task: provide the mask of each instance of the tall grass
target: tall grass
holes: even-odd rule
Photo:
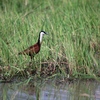
[[[89,76],[94,77],[98,75],[99,74],[100,60],[100,17],[99,19],[100,13],[100,4],[99,0],[92,1],[90,0],[78,1],[80,0],[58,0],[52,1],[46,0],[48,1],[28,0],[21,0],[23,1],[17,0],[18,1],[12,0],[5,0],[7,1],[2,1],[0,4],[0,67],[2,72],[4,76],[10,77],[16,75],[20,73],[22,75],[28,74],[28,71],[24,72],[24,68],[31,69],[38,69],[35,71],[39,72],[41,69],[41,63],[44,62],[53,63],[52,67],[60,69],[65,75],[67,75],[66,70],[58,63],[58,59],[59,61],[63,61],[68,63],[69,64],[64,66],[70,67],[69,68],[70,72],[70,76],[79,77],[79,76],[84,77],[88,77]],[[31,59],[27,56],[19,56],[18,53],[19,52],[28,47],[32,45],[37,41],[38,35],[38,33],[42,30],[43,30],[49,33],[49,35],[44,37],[43,42],[40,53],[36,55],[31,68],[27,65],[30,60]],[[44,69],[47,69],[47,66],[45,65]]]

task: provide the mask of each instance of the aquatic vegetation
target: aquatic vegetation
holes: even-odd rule
[[[15,1],[9,0],[10,1],[6,0],[7,1],[2,1],[0,4],[0,59],[0,70],[1,74],[0,75],[1,79],[10,79],[15,76],[25,76],[35,75],[38,77],[44,76],[53,77],[59,75],[64,76],[62,77],[67,77],[68,74],[70,74],[70,77],[79,78],[77,77],[90,78],[95,78],[100,75],[100,17],[100,2],[97,0],[94,1],[88,0],[81,1],[77,0],[68,0],[50,1],[34,1],[30,0],[30,1],[25,0],[21,1],[19,0]],[[47,37],[45,37],[43,42],[41,52],[35,56],[33,63],[30,67],[29,63],[30,61],[29,57],[25,56],[20,56],[19,57],[18,52],[34,44],[37,40],[38,32],[40,32],[42,29],[48,33],[50,35]]]

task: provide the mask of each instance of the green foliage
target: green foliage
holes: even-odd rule
[[[43,61],[46,62],[54,63],[54,67],[56,67],[56,65],[61,66],[57,68],[62,71],[64,73],[66,73],[62,66],[58,63],[58,59],[60,59],[60,61],[68,62],[68,65],[72,76],[76,77],[81,76],[87,76],[89,75],[93,77],[99,73],[100,61],[100,8],[100,4],[99,0],[92,1],[90,0],[82,0],[84,1],[76,0],[56,0],[52,1],[48,0],[47,1],[31,0],[2,0],[0,3],[0,66],[4,71],[3,70],[4,77],[8,72],[8,76],[12,76],[16,75],[20,73],[22,75],[28,74],[28,72],[24,73],[23,70],[27,68],[30,69],[27,65],[29,61],[30,58],[27,56],[19,56],[18,53],[19,52],[35,43],[36,42],[38,37],[38,33],[42,30],[46,31],[49,35],[44,37],[43,42],[40,53],[35,56],[34,63],[31,69],[37,68],[36,72],[39,72],[41,68],[41,64]],[[6,69],[5,71],[4,66],[10,66],[10,70]],[[66,61],[63,60],[66,59]]]

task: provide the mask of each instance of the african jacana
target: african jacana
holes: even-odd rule
[[[37,43],[31,46],[23,51],[18,53],[20,56],[20,54],[29,55],[31,57],[31,61],[34,56],[36,54],[40,51],[42,40],[44,34],[48,34],[46,32],[42,31],[39,33],[39,37]]]

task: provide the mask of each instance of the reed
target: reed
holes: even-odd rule
[[[98,76],[99,75],[100,59],[100,17],[99,19],[100,13],[100,2],[97,0],[94,1],[88,0],[81,1],[77,0],[70,0],[48,1],[50,0],[44,1],[40,1],[36,0],[33,2],[32,0],[26,1],[28,0],[21,0],[23,1],[17,0],[18,1],[12,0],[5,0],[7,1],[2,1],[0,4],[0,69],[1,73],[0,77],[2,78],[4,77],[11,78],[16,75],[28,76],[31,74],[29,73],[36,74],[40,78],[41,74],[49,76],[63,75],[64,77],[67,76],[67,71],[68,69],[70,73],[70,77],[74,77],[76,78],[81,77],[85,78],[84,77],[88,78],[90,77],[94,78]],[[28,65],[30,58],[27,56],[19,56],[18,53],[19,52],[32,45],[37,42],[38,34],[41,30],[43,30],[50,34],[44,38],[40,53],[36,55],[32,66]]]

